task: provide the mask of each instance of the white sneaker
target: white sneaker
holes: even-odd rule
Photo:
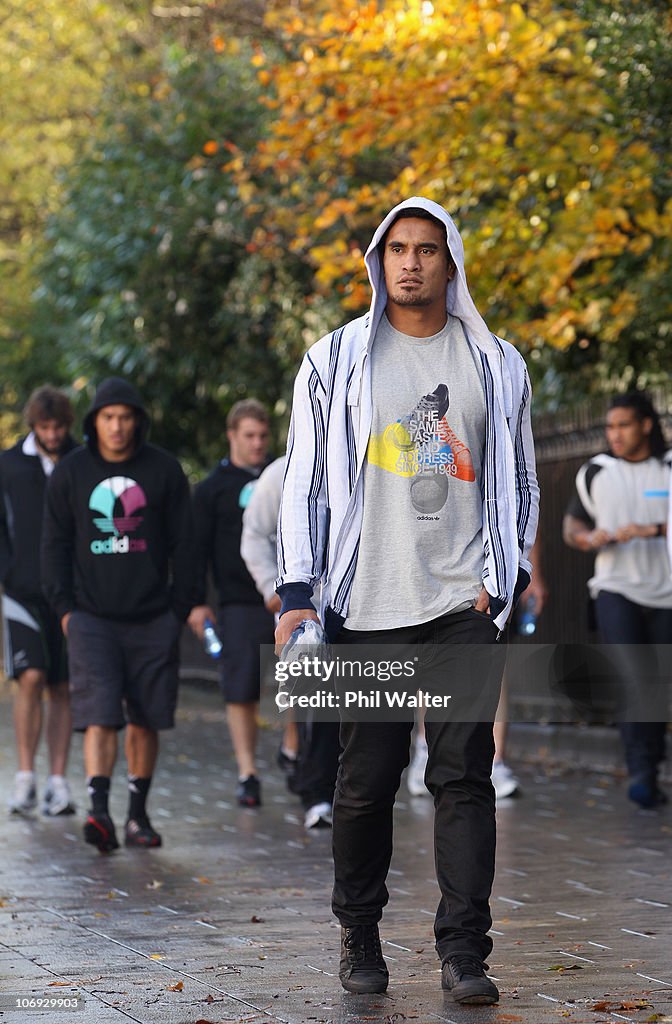
[[[305,812],[304,821],[304,825],[306,829],[324,828],[330,828],[332,825],[332,805],[327,802],[322,802],[312,806]]]
[[[37,797],[35,779],[35,774],[31,771],[20,771],[16,773],[15,780],[14,793],[8,804],[10,813],[19,815],[29,813],[34,810],[37,804]]]
[[[57,775],[51,775],[48,779],[43,801],[42,810],[43,814],[50,816],[70,815],[75,813],[76,808],[71,796],[69,784],[63,776]]]
[[[505,762],[501,761],[493,762],[491,779],[495,792],[496,799],[503,799],[514,795],[520,792],[519,782]]]
[[[425,738],[417,738],[412,759],[409,766],[407,774],[407,787],[411,795],[416,796],[428,796],[429,792],[425,784],[425,774],[428,758],[428,748]]]

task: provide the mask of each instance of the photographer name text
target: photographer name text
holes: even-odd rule
[[[292,694],[282,691],[276,695],[275,702],[280,712],[291,708],[314,709],[339,709],[343,708],[372,709],[388,708],[393,709],[413,709],[446,708],[451,699],[450,695],[435,695],[423,690],[382,692],[377,690],[358,690],[336,693],[331,690],[317,690],[310,694]]]

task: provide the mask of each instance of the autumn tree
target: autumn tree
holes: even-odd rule
[[[145,47],[146,19],[140,2],[93,3],[89,0],[0,0],[0,77],[2,81],[0,136],[0,365],[4,407],[21,406],[27,388],[57,374],[52,352],[41,349],[25,328],[34,280],[33,269],[42,247],[44,223],[58,207],[60,199],[59,171],[71,163],[79,145],[94,130],[99,97],[115,74],[131,85],[140,55]]]
[[[655,152],[650,136],[624,127],[612,78],[619,72],[595,55],[601,47],[587,20],[549,0],[513,3],[502,0],[388,0],[384,3],[345,1],[337,6],[321,0],[292,4],[270,3],[267,22],[284,42],[286,59],[275,60],[261,48],[254,58],[274,121],[271,136],[260,144],[254,164],[243,167],[242,178],[270,171],[280,187],[254,240],[271,256],[286,247],[314,265],[316,286],[324,294],[338,293],[345,308],[358,313],[368,297],[361,255],[381,215],[403,197],[423,193],[450,208],[463,232],[472,291],[493,328],[528,351],[540,366],[551,366],[546,353],[572,354],[577,374],[587,364],[585,388],[613,382],[614,372],[626,373],[620,352],[635,372],[663,373],[670,364],[671,320],[669,277],[672,204],[656,184],[666,155]]]
[[[260,256],[253,238],[261,213],[243,202],[234,173],[264,134],[267,115],[259,101],[259,87],[246,48],[217,35],[191,50],[174,43],[144,89],[113,93],[92,141],[65,178],[63,206],[52,216],[47,230],[48,252],[40,267],[41,285],[37,291],[31,328],[60,357],[70,378],[85,386],[85,402],[97,380],[111,372],[131,377],[148,400],[154,421],[153,436],[198,469],[224,454],[224,415],[236,399],[252,394],[267,402],[281,419],[298,359],[305,348],[304,333],[314,334],[320,321],[319,303],[305,303],[311,276],[296,257],[269,261]],[[254,183],[263,188],[263,174]]]

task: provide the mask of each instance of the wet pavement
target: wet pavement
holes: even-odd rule
[[[222,705],[214,689],[184,686],[177,730],[165,735],[150,804],[154,824],[163,834],[165,847],[152,851],[122,850],[104,858],[80,839],[84,798],[80,739],[75,740],[71,773],[81,811],[75,818],[22,820],[6,816],[5,807],[14,770],[10,685],[0,683],[0,1019],[9,1023],[82,1021],[86,1024],[264,1022],[332,1024],[430,1022],[449,1024],[672,1022],[672,811],[640,811],[625,799],[623,778],[580,767],[567,743],[565,761],[514,763],[525,793],[498,806],[498,868],[492,903],[494,947],[489,972],[502,992],[499,1006],[462,1008],[443,995],[431,931],[437,896],[432,853],[432,808],[430,798],[411,798],[402,787],[396,809],[396,849],[389,881],[391,898],[380,929],[392,981],[385,997],[344,994],[338,981],[339,930],[329,911],[331,876],[329,831],[306,833],[299,806],[274,763],[280,727],[269,701],[261,707],[267,718],[260,737],[264,806],[256,811],[237,808],[233,795],[236,781]],[[121,762],[114,781],[111,810],[118,824],[124,823],[125,787]],[[15,1001],[48,998],[52,1008],[38,1011]],[[66,1005],[77,994],[81,1009]]]

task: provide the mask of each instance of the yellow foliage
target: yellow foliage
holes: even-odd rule
[[[143,27],[138,16],[131,16],[124,5],[107,0],[67,0],[3,0],[0,18],[0,76],[2,92],[0,134],[0,309],[9,316],[28,305],[35,244],[47,216],[56,209],[60,200],[59,171],[71,162],[81,141],[89,135],[100,97],[114,69],[128,82],[128,88],[139,92],[141,84],[133,80],[134,57],[125,58],[122,43]],[[0,325],[0,339],[5,329]]]
[[[359,311],[369,299],[360,255],[381,215],[402,198],[421,193],[447,206],[463,229],[471,283],[479,305],[506,319],[491,326],[533,345],[546,341],[563,349],[588,332],[610,337],[629,323],[636,312],[636,292],[622,294],[616,302],[608,292],[613,268],[620,259],[652,261],[654,243],[672,233],[672,205],[658,213],[652,189],[655,158],[644,143],[618,138],[600,69],[570,4],[563,11],[554,0],[531,0],[524,4],[492,0],[386,0],[385,4],[352,0],[302,0],[296,5],[269,0],[267,24],[290,42],[297,60],[273,63],[269,54],[256,58],[265,85],[273,85],[274,122],[243,182],[253,201],[255,176],[274,175],[281,199],[268,213],[269,237],[287,236],[286,245],[313,260],[319,290],[340,294],[343,307]]]

